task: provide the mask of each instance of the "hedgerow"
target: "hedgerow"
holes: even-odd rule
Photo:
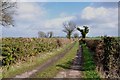
[[[67,39],[63,39],[57,38],[59,39],[51,38],[52,39],[48,38],[50,39],[46,38],[2,38],[2,47],[1,45],[2,57],[3,57],[2,60],[2,65],[10,65],[14,63],[17,63],[19,61],[26,61],[27,59],[28,58],[32,56],[35,56],[44,52],[48,52],[52,51],[52,50],[62,46],[65,44],[69,43],[71,41]]]
[[[109,78],[116,78],[120,77],[120,44],[118,39],[111,37],[103,37],[103,39],[101,40],[86,40],[86,43],[89,48],[94,52],[94,58],[96,63],[96,67],[97,71],[101,74],[102,77]]]

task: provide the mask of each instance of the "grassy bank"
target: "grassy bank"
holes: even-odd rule
[[[95,69],[96,68],[95,64],[93,60],[93,57],[90,52],[87,46],[86,48],[86,45],[82,45],[83,47],[83,55],[84,59],[83,66],[83,73],[84,77],[82,78],[91,78],[91,80],[99,80],[100,78]]]
[[[6,78],[10,77],[8,78],[12,77],[16,76],[15,75],[23,73],[27,71],[29,71],[42,64],[48,60],[49,59],[53,57],[58,54],[59,54],[72,45],[73,44],[69,44],[67,45],[66,45],[60,48],[56,49],[51,52],[44,53],[37,56],[30,57],[27,61],[23,62],[20,62],[14,65],[3,67],[2,68],[3,72],[1,73],[3,74],[2,77]]]
[[[78,41],[71,50],[61,59],[55,63],[51,66],[44,70],[44,71],[37,73],[35,77],[40,78],[52,78],[56,76],[56,75],[60,70],[69,69],[73,58],[74,58],[77,52],[78,46]]]

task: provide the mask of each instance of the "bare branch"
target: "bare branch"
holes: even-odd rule
[[[3,0],[0,2],[1,6],[1,10],[0,11],[2,20],[1,18],[0,23],[2,26],[7,26],[11,25],[14,26],[14,23],[13,16],[15,13],[16,2],[11,2],[7,0]]]
[[[76,25],[72,22],[71,21],[67,23],[63,23],[64,30],[62,31],[66,33],[67,33],[67,37],[70,39],[72,34],[76,27]]]

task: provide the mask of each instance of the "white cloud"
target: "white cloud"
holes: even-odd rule
[[[89,29],[90,27],[90,32],[88,34],[89,36],[93,36],[108,35],[112,35],[110,36],[114,35],[114,36],[116,35],[117,37],[118,33],[118,8],[113,8],[97,7],[87,7],[85,8],[84,8],[82,12],[80,14],[79,19],[77,16],[77,21],[78,19],[77,23],[81,26],[86,25],[88,25]]]
[[[37,20],[42,18],[46,13],[45,9],[41,6],[36,3],[23,2],[25,3],[21,2],[23,3],[18,3],[18,10],[17,8],[18,14],[17,19],[23,21],[33,21],[31,22],[36,21],[37,21]]]
[[[63,22],[69,21],[73,21],[80,25],[81,26],[85,25],[89,26],[90,30],[89,34],[87,35],[92,36],[98,36],[106,34],[115,35],[117,35],[118,19],[118,10],[117,8],[113,8],[97,7],[87,7],[83,9],[82,13],[77,13],[81,15],[80,16],[76,15],[73,15],[73,16],[67,13],[61,12],[61,14],[54,18],[50,19],[45,18],[45,16],[48,16],[48,14],[46,10],[41,6],[36,3],[19,3],[18,11],[19,13],[17,17],[18,20],[17,23],[20,26],[13,29],[11,29],[11,31],[6,29],[2,29],[4,30],[4,35],[9,35],[14,36],[12,35],[21,36],[37,36],[37,32],[41,30],[42,31],[46,32],[51,31],[53,31],[55,35],[65,36],[66,35],[63,31],[62,33],[63,26]],[[13,33],[11,32],[12,30],[13,32]],[[33,26],[28,26],[31,25]],[[10,33],[12,34],[7,34]],[[52,15],[54,15],[53,13]],[[20,24],[19,22],[20,20]],[[16,33],[18,34],[15,34]]]
[[[71,21],[76,19],[76,17],[74,16],[66,16],[68,17],[63,17],[55,18],[51,20],[47,20],[44,24],[44,25],[46,28],[50,28],[53,27],[51,28],[57,27],[58,28],[62,27],[62,24],[67,21]]]
[[[20,37],[21,36],[25,37],[29,36],[27,37],[37,36],[37,34],[38,30],[34,28],[37,28],[35,24],[42,23],[46,14],[46,10],[43,8],[42,3],[38,4],[38,3],[22,2],[17,3],[18,6],[17,7],[17,15],[15,15],[15,23],[16,23],[15,27],[8,29],[3,27],[3,36],[7,36],[8,38],[8,36],[13,37],[11,36],[16,36]],[[32,24],[32,29],[31,27]]]
[[[101,7],[97,8],[91,7],[86,7],[82,12],[80,17],[82,18],[80,19],[90,22],[89,24],[94,24],[101,25],[102,24],[106,26],[104,27],[109,27],[107,28],[112,27],[117,27],[118,21],[118,8],[107,8]]]
[[[98,18],[97,19],[105,18],[106,19],[105,17],[110,18],[108,17],[112,17],[115,13],[116,11],[117,13],[117,9],[111,8],[107,8],[109,9],[102,7],[97,8],[91,7],[86,7],[83,11],[81,15],[81,18],[84,19],[90,20]]]

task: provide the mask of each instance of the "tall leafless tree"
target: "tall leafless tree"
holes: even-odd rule
[[[63,23],[64,28],[63,32],[67,33],[67,36],[66,37],[70,39],[72,34],[76,27],[76,24],[74,22],[70,21],[71,22]]]
[[[14,26],[13,14],[14,15],[15,14],[15,10],[17,6],[17,3],[16,2],[12,2],[9,0],[0,0],[0,24],[3,26],[8,26],[10,25]]]

